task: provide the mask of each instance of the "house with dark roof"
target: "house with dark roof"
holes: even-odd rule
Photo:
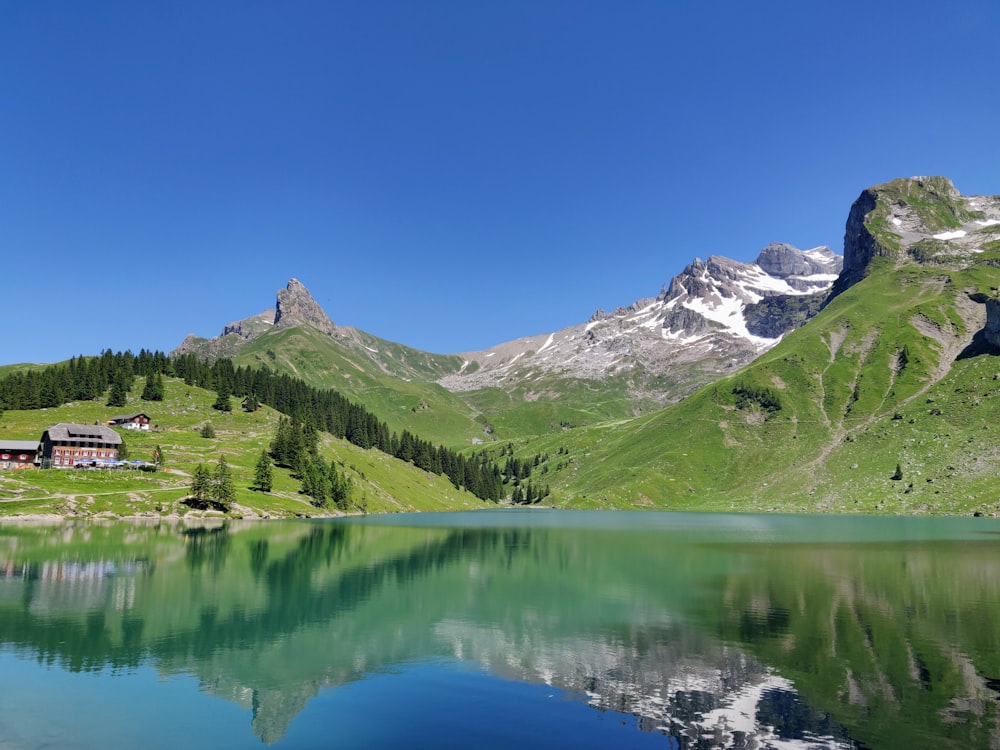
[[[35,464],[39,449],[39,444],[37,440],[0,440],[0,470],[15,470]]]
[[[150,419],[145,413],[136,413],[125,415],[115,416],[108,420],[108,425],[131,430],[150,430]]]
[[[123,441],[119,434],[106,425],[84,425],[68,423],[60,423],[51,427],[43,433],[41,440],[41,466],[71,467],[78,461],[101,459],[117,459],[119,450]]]

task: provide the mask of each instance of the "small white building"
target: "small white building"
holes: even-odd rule
[[[131,430],[150,430],[150,420],[148,416],[143,413],[137,413],[126,415],[116,416],[108,420],[108,425],[114,427]]]

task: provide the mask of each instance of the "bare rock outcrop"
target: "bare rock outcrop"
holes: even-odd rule
[[[334,335],[337,328],[303,284],[293,277],[287,284],[286,289],[278,291],[274,323],[275,327],[291,327],[301,325],[308,325],[327,334]]]
[[[192,353],[209,360],[234,356],[246,342],[267,331],[277,327],[286,328],[304,325],[317,329],[332,336],[338,335],[338,328],[314,299],[305,286],[293,277],[283,290],[278,290],[275,308],[244,319],[232,322],[224,326],[219,336],[207,340],[190,333],[171,355]]]

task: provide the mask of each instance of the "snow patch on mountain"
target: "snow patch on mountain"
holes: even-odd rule
[[[541,378],[546,374],[595,379],[617,374],[642,373],[642,380],[662,377],[679,365],[690,365],[715,376],[746,363],[779,341],[783,332],[767,337],[749,330],[747,308],[770,298],[803,296],[826,292],[837,278],[843,261],[825,245],[804,251],[778,242],[764,248],[754,263],[744,263],[713,255],[706,262],[696,258],[655,297],[645,298],[610,312],[598,309],[587,322],[557,331],[511,341],[482,352],[464,353],[462,358],[479,366],[471,370],[467,367],[438,381],[448,389],[456,391],[511,385],[528,377]],[[645,393],[656,400],[669,400],[679,393]],[[698,377],[689,380],[689,389],[701,384]],[[646,386],[637,382],[633,387],[641,391]]]

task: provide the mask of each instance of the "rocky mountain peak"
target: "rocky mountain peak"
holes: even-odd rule
[[[210,360],[234,356],[246,342],[274,328],[287,328],[302,325],[306,325],[333,336],[338,335],[338,329],[315,300],[305,286],[293,277],[283,290],[278,291],[275,309],[264,311],[254,316],[232,322],[224,326],[220,335],[209,340],[189,334],[171,354],[193,353]]]
[[[299,325],[307,325],[333,336],[337,327],[314,299],[306,287],[296,279],[292,277],[287,284],[285,289],[278,292],[274,320],[275,327],[291,327]]]
[[[763,248],[755,263],[766,273],[776,278],[785,279],[795,276],[810,276],[816,274],[838,273],[843,260],[831,251],[829,247],[821,246],[804,252],[786,243],[772,243]]]
[[[814,313],[841,269],[841,258],[824,246],[803,251],[781,243],[767,246],[760,254],[763,263],[744,263],[718,255],[696,258],[655,295],[609,311],[600,308],[583,324],[502,344],[484,352],[463,353],[466,363],[461,372],[441,378],[440,383],[451,390],[468,390],[538,379],[544,373],[556,373],[575,378],[600,378],[616,375],[628,379],[638,396],[662,402],[675,399],[712,377],[742,365],[775,344],[785,332],[801,324]],[[674,382],[673,373],[683,371],[688,379],[682,384]]]
[[[837,295],[865,277],[874,257],[887,257],[899,262],[938,262],[945,257],[949,263],[961,263],[984,250],[985,245],[995,239],[995,231],[1000,222],[1000,196],[962,196],[949,178],[937,176],[897,179],[865,189],[851,207],[845,228],[843,273],[834,286],[831,297]]]

